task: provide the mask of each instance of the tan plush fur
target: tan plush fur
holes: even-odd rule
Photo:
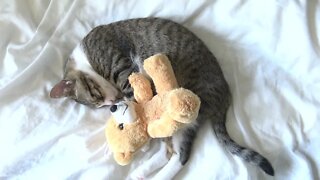
[[[113,153],[114,157],[118,164],[122,165],[126,165],[130,163],[132,159],[134,153],[148,141],[149,137],[147,133],[147,125],[145,120],[141,119],[137,119],[134,123],[126,124],[123,129],[124,130],[120,130],[116,121],[112,116],[108,121],[105,132],[107,140],[109,147]],[[137,111],[141,111],[138,106],[134,109]]]
[[[117,122],[112,118],[107,122],[106,134],[108,143],[115,155],[114,156],[117,162],[122,165],[127,164],[131,161],[132,154],[144,144],[148,140],[147,136],[154,138],[170,137],[183,126],[196,120],[200,106],[200,101],[199,97],[189,90],[183,88],[179,88],[172,68],[170,62],[166,56],[161,54],[157,54],[149,58],[144,61],[144,69],[154,82],[157,93],[153,98],[150,81],[145,76],[139,73],[134,73],[129,76],[129,81],[134,91],[134,96],[137,102],[134,107],[138,117],[135,122],[125,125],[123,130],[119,130]]]

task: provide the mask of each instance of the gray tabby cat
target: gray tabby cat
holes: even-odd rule
[[[228,135],[225,124],[226,114],[230,104],[231,98],[229,89],[218,63],[213,55],[201,40],[188,30],[182,26],[172,21],[156,18],[141,18],[121,21],[97,27],[90,32],[75,49],[68,60],[65,69],[64,79],[56,85],[52,90],[50,94],[52,98],[69,97],[80,103],[96,107],[113,104],[124,99],[133,99],[133,92],[128,81],[128,76],[133,72],[143,72],[142,61],[148,57],[158,53],[163,53],[167,55],[171,61],[177,79],[180,86],[191,90],[201,98],[201,106],[197,123],[182,130],[181,134],[173,136],[173,147],[179,158],[178,159],[181,167],[188,161],[193,143],[200,124],[206,120],[210,120],[215,133],[220,143],[231,153],[254,165],[258,166],[266,173],[273,176],[275,172],[268,160],[255,151],[243,147],[234,142]]]

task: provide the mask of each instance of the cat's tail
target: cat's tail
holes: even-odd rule
[[[230,137],[226,129],[225,122],[226,121],[222,121],[214,123],[213,124],[213,128],[219,142],[224,145],[227,149],[227,150],[233,154],[238,156],[249,163],[259,167],[266,173],[271,176],[274,176],[274,170],[272,166],[268,160],[264,157],[258,153],[250,149],[241,146],[234,142]]]

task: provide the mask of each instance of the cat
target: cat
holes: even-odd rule
[[[173,150],[176,152],[165,166],[166,172],[162,173],[167,178],[171,178],[185,165],[189,158],[193,142],[200,125],[206,120],[210,120],[216,136],[221,145],[225,147],[231,153],[254,165],[258,166],[266,173],[272,176],[274,175],[274,170],[269,161],[258,153],[252,150],[239,145],[231,139],[227,132],[225,124],[226,118],[226,114],[231,102],[231,96],[228,85],[217,61],[215,57],[201,40],[194,34],[186,28],[179,24],[170,20],[158,18],[138,18],[115,22],[107,25],[103,25],[96,27],[88,33],[77,47],[73,51],[66,63],[65,67],[64,78],[51,89],[50,96],[54,98],[68,97],[80,103],[98,108],[104,106],[112,105],[125,99],[133,99],[133,91],[128,81],[128,76],[133,72],[139,72],[144,73],[142,65],[144,59],[158,53],[164,53],[169,57],[178,82],[180,86],[189,89],[198,95],[201,100],[201,108],[196,122],[180,131],[172,137]],[[151,172],[146,172],[141,168],[140,176],[146,176]],[[172,170],[172,174],[167,172]]]

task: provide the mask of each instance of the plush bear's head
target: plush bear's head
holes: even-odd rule
[[[144,61],[144,69],[150,77],[154,84],[157,95],[153,96],[153,93],[149,79],[143,73],[132,73],[128,79],[130,84],[134,91],[134,96],[137,103],[132,101],[128,101],[115,105],[110,108],[112,115],[111,119],[107,121],[106,134],[107,140],[110,147],[114,154],[115,160],[121,165],[127,165],[131,160],[134,153],[148,141],[149,137],[156,138],[170,137],[177,131],[184,126],[193,122],[196,120],[200,106],[200,100],[197,95],[190,91],[179,87],[169,60],[165,55],[161,54],[152,56]]]
[[[130,163],[132,159],[134,153],[140,148],[148,141],[149,137],[147,133],[147,125],[144,119],[139,116],[140,108],[135,102],[128,101],[120,104],[115,105],[111,106],[110,110],[112,114],[110,119],[108,120],[105,132],[108,144],[111,150],[114,154],[114,157],[118,164],[122,165],[126,165]]]

